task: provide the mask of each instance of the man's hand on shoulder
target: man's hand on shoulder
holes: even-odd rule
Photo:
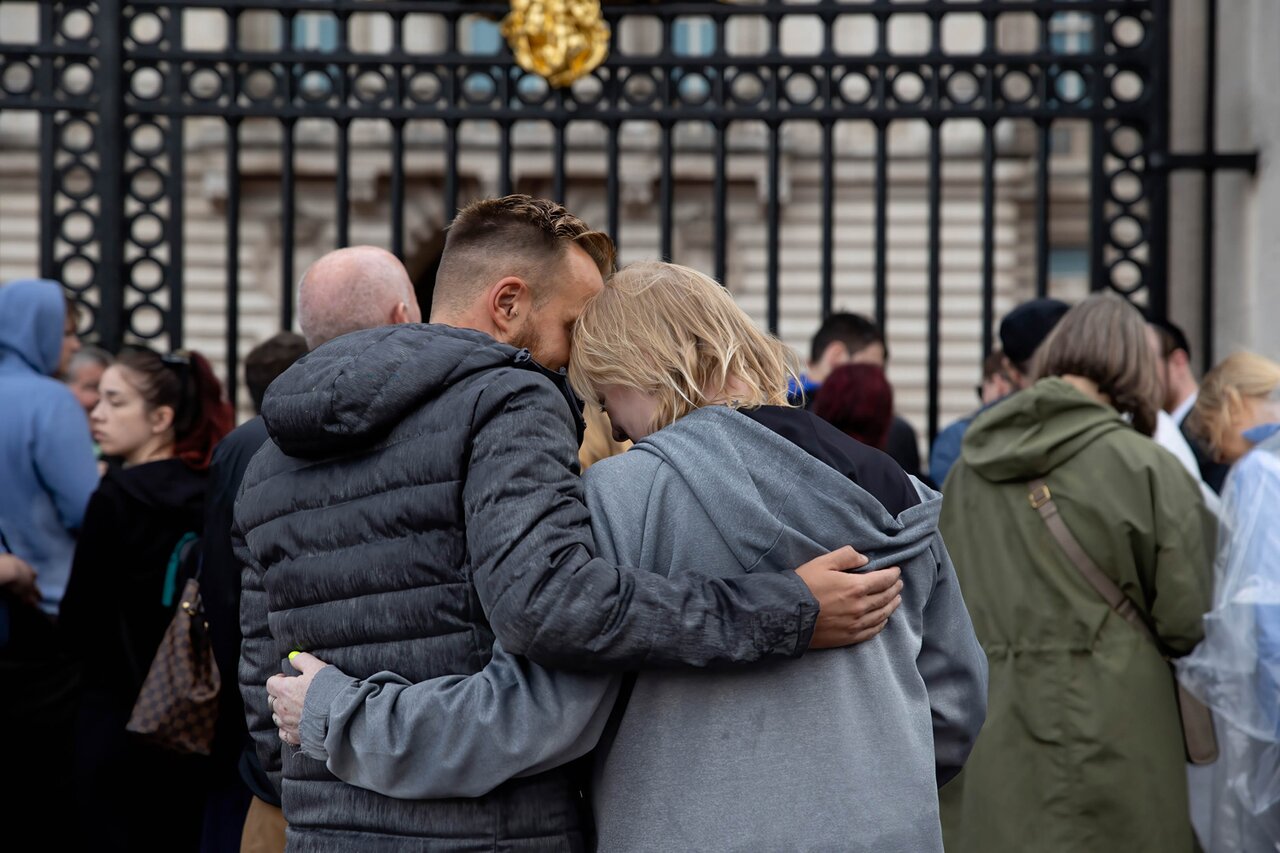
[[[890,615],[901,605],[901,568],[895,567],[860,574],[850,572],[867,564],[868,559],[850,547],[846,547],[814,559],[797,569],[798,575],[818,602],[819,612],[810,645],[811,649],[843,647],[870,639],[883,630]]]

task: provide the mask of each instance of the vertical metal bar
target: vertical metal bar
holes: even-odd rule
[[[47,154],[39,158],[40,275],[47,279],[59,279],[54,253],[55,239],[55,201],[54,166],[62,147],[54,112],[43,110],[40,114],[40,149]],[[42,101],[54,101],[55,83],[53,62],[47,57],[37,65],[37,92]],[[39,38],[41,44],[52,44],[54,28],[54,3],[44,3],[39,6]],[[100,306],[94,327],[100,331],[103,311]],[[109,277],[97,277],[97,282],[100,292]]]
[[[1037,123],[1038,140],[1037,147],[1038,170],[1037,175],[1037,201],[1036,214],[1037,260],[1036,293],[1042,298],[1048,295],[1048,279],[1050,246],[1049,233],[1049,172],[1050,120],[1044,119]],[[1039,14],[1039,50],[1046,55],[1051,52],[1050,12],[1044,11]],[[1052,90],[1048,68],[1040,76],[1038,97],[1042,105],[1048,104],[1055,94]]]
[[[1095,118],[1091,123],[1090,184],[1089,214],[1090,218],[1090,287],[1094,292],[1106,288],[1108,275],[1105,265],[1105,251],[1108,241],[1106,222],[1108,184],[1105,168],[1107,152],[1107,132],[1104,120]]]
[[[184,344],[185,295],[185,118],[176,111],[169,117],[166,138],[169,183],[168,188],[168,214],[165,239],[169,254],[167,268],[169,295],[169,304],[166,322],[170,349],[181,349]],[[179,62],[160,64],[165,80],[166,96],[169,104],[176,108],[181,104],[184,93],[184,79]],[[182,43],[182,17],[179,11],[172,9],[164,27],[166,38],[175,47]]]
[[[337,140],[336,155],[335,206],[336,210],[335,231],[335,243],[337,248],[349,246],[349,201],[350,191],[349,172],[350,150],[350,120],[345,118],[337,118],[336,123]],[[348,66],[329,65],[327,72],[336,75],[338,102],[342,109],[346,109],[351,93],[348,84]],[[344,54],[348,51],[349,37],[349,16],[344,12],[338,12],[337,51]]]
[[[728,255],[728,209],[727,161],[728,157],[727,138],[730,125],[727,121],[717,120],[712,122],[713,141],[713,184],[712,188],[713,244],[715,279],[723,285],[728,285],[727,259]],[[724,67],[713,69],[711,96],[716,104],[726,103]],[[726,19],[718,16],[715,20],[715,33],[714,56],[720,59],[728,54],[725,37]]]
[[[458,119],[450,118],[446,120],[445,149],[444,212],[443,222],[451,223],[458,211],[459,191],[458,135],[459,128]],[[455,64],[448,67],[447,102],[451,107],[459,103],[461,94],[459,82],[459,67]],[[457,52],[457,15],[450,15],[446,29],[446,54],[452,58]]]
[[[882,331],[887,329],[887,220],[888,198],[888,133],[889,125],[887,121],[876,121],[875,199],[875,258],[874,311],[876,323]],[[882,54],[888,54],[889,36],[888,31],[889,15],[880,13],[877,17],[877,51]],[[889,93],[884,71],[876,76],[874,102],[881,110],[887,106]]]
[[[619,143],[620,123],[612,120],[607,127],[606,160],[606,195],[607,217],[609,233],[620,253],[621,249],[620,222],[620,156]]]
[[[180,114],[168,117],[169,125],[167,139],[169,174],[168,220],[166,224],[166,241],[169,252],[168,269],[170,301],[167,320],[167,327],[171,350],[181,348],[184,340],[183,328],[185,308],[184,285],[185,241],[184,237],[185,203],[184,120]],[[171,77],[181,86],[182,80],[178,74],[171,73]],[[173,98],[173,103],[178,104],[181,94]]]
[[[834,121],[825,119],[822,125],[822,133],[820,157],[821,163],[822,248],[821,267],[821,315],[824,320],[832,313],[834,300],[834,186],[835,182],[834,145]]]
[[[982,316],[983,352],[984,356],[992,350],[994,345],[994,312],[995,292],[994,265],[995,153],[995,130],[993,122],[984,123],[982,208],[983,212],[982,263]]]
[[[941,331],[941,122],[934,120],[930,125],[928,190],[929,204],[928,238],[929,246],[928,279],[928,435],[931,443],[938,432],[939,427]]]
[[[1215,303],[1214,294],[1215,264],[1215,172],[1211,169],[1205,169],[1202,198],[1201,313],[1201,356],[1203,370],[1208,371],[1215,363],[1214,344]],[[1203,147],[1206,158],[1210,163],[1216,151],[1217,77],[1217,0],[1206,0],[1204,38],[1206,76],[1203,121]],[[1151,256],[1160,251],[1167,252],[1168,247],[1152,246]],[[1154,282],[1157,287],[1168,287],[1162,282]]]
[[[336,124],[337,138],[337,167],[335,184],[336,226],[335,244],[338,249],[349,245],[349,207],[350,185],[349,169],[350,155],[350,122],[345,119],[337,119]]]
[[[729,127],[728,123],[716,122],[713,126],[714,137],[713,200],[713,233],[715,277],[722,284],[727,284],[727,256],[728,252],[727,237],[727,206],[728,202],[727,179],[727,136]]]
[[[554,123],[553,136],[553,183],[552,192],[554,201],[565,203],[566,185],[566,135],[567,131],[566,122],[558,120]],[[563,108],[563,90],[557,90],[557,95]]]
[[[293,327],[294,296],[295,172],[294,136],[295,120],[287,117],[282,123],[281,181],[281,328],[289,331]]]
[[[660,253],[663,260],[669,262],[673,260],[674,202],[674,189],[673,172],[674,162],[672,136],[673,128],[671,123],[665,120],[660,123],[660,195],[659,204],[660,226]]]
[[[780,232],[780,126],[775,120],[769,123],[768,158],[767,247],[767,316],[768,330],[775,335],[779,332],[780,318]]]
[[[1048,295],[1048,282],[1050,239],[1049,235],[1050,179],[1049,161],[1050,127],[1049,119],[1037,124],[1038,143],[1037,148],[1038,171],[1037,176],[1036,207],[1036,243],[1037,247],[1036,286],[1037,297],[1043,298]]]
[[[404,260],[404,206],[405,198],[404,141],[405,119],[391,119],[391,171],[390,182],[391,250],[399,259]],[[403,106],[405,101],[404,76],[404,65],[397,62],[392,80],[393,100],[397,107]],[[401,13],[392,16],[393,34],[393,51],[398,55],[403,54],[403,33],[404,17]]]
[[[290,331],[293,325],[294,301],[295,168],[295,118],[282,119],[281,181],[281,329]],[[299,66],[288,62],[284,66],[285,102],[291,104],[295,103],[297,91],[296,82]],[[294,13],[290,11],[282,15],[283,30],[282,35],[284,53],[292,54],[294,46]]]
[[[888,197],[888,122],[877,122],[876,127],[875,194],[875,247],[874,312],[877,325],[882,329],[886,329],[887,311],[887,219]]]
[[[1168,269],[1169,171],[1151,168],[1152,157],[1167,155],[1170,151],[1170,15],[1170,0],[1153,0],[1149,31],[1152,35],[1151,70],[1147,80],[1145,94],[1152,102],[1141,128],[1145,139],[1145,163],[1142,179],[1147,201],[1147,261],[1139,264],[1150,312],[1157,317],[1167,317]]]
[[[459,189],[458,137],[459,128],[458,122],[453,119],[446,120],[445,151],[444,214],[443,221],[447,223],[452,221],[458,211]]]
[[[239,322],[239,259],[240,237],[239,231],[241,190],[240,185],[239,153],[240,149],[240,118],[230,117],[227,126],[226,173],[226,306],[227,318],[225,344],[226,354],[226,382],[227,394],[233,405],[237,402]]]
[[[995,284],[994,263],[995,235],[996,125],[994,121],[984,122],[983,171],[983,266],[982,280],[983,304],[983,357],[993,349],[995,344]],[[984,47],[987,52],[996,52],[997,44],[996,15],[988,13],[984,16]],[[984,76],[983,84],[984,98],[987,105],[995,105],[997,96],[996,76],[989,73]]]
[[[499,197],[512,194],[512,154],[511,141],[512,123],[506,119],[499,119],[499,126]]]
[[[405,177],[404,160],[405,154],[404,141],[405,121],[400,119],[393,119],[391,123],[391,174],[390,178],[391,250],[398,258],[404,259],[404,235]]]
[[[100,99],[96,132],[96,145],[98,156],[98,174],[97,195],[100,205],[97,218],[96,239],[99,249],[98,275],[100,310],[100,343],[113,352],[123,344],[126,327],[125,291],[128,281],[124,264],[125,224],[124,190],[123,53],[122,11],[121,0],[100,0],[94,29],[98,40],[99,75],[96,81]]]

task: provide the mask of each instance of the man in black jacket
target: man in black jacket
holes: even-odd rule
[[[1203,480],[1214,492],[1221,493],[1230,466],[1216,460],[1203,438],[1190,428],[1189,416],[1198,398],[1199,387],[1191,366],[1190,346],[1183,329],[1166,319],[1148,316],[1149,323],[1155,328],[1161,344],[1160,372],[1165,395],[1162,406],[1171,416],[1194,453]]]
[[[823,322],[811,341],[810,358],[800,386],[792,389],[793,402],[810,409],[818,389],[833,370],[845,364],[871,364],[886,369],[888,350],[883,331],[868,317],[851,313],[834,313]],[[884,450],[910,475],[927,480],[927,472],[923,472],[920,465],[918,439],[915,428],[895,412],[891,420]]]
[[[236,509],[236,553],[243,563],[241,687],[252,732],[268,770],[281,766],[291,850],[583,850],[590,830],[574,768],[561,767],[505,783],[484,796],[459,800],[397,801],[339,782],[318,762],[280,745],[263,686],[292,649],[307,650],[356,678],[391,669],[412,681],[478,672],[497,642],[548,667],[612,669],[739,664],[799,655],[808,648],[846,644],[875,636],[899,601],[898,572],[844,574],[867,561],[847,547],[788,573],[725,578],[673,577],[619,568],[596,558],[576,465],[581,411],[564,378],[574,321],[613,267],[613,243],[552,202],[513,196],[472,204],[451,225],[437,276],[430,324],[355,333],[312,352],[275,382],[263,405],[271,439],[250,465]]]
[[[240,655],[241,635],[239,621],[241,567],[232,552],[230,537],[234,502],[250,460],[269,438],[262,417],[255,417],[231,432],[217,445],[210,468],[202,543],[202,595],[211,629],[215,656],[223,681],[211,773],[211,791],[206,808],[203,850],[240,851],[242,837],[283,851],[284,841],[279,792],[261,765],[246,729],[244,707],[234,681]],[[364,328],[422,320],[410,278],[398,258],[377,247],[357,246],[330,252],[308,268],[299,285],[299,322],[303,336],[284,331],[253,350],[245,361],[245,379],[257,413],[268,385],[301,355],[335,337]]]

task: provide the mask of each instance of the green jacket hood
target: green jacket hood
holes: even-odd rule
[[[979,475],[992,482],[1026,481],[1046,475],[1100,437],[1114,430],[1130,428],[1115,409],[1092,400],[1063,379],[1044,378],[1030,388],[1013,395],[978,416],[966,432],[962,447],[962,458]]]

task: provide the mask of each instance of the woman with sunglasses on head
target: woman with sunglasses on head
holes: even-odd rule
[[[144,679],[174,611],[178,596],[165,596],[166,576],[179,541],[201,531],[207,471],[214,446],[233,426],[233,411],[207,361],[197,353],[159,354],[145,347],[128,347],[100,378],[101,399],[90,415],[93,437],[105,454],[122,459],[122,467],[110,469],[90,501],[77,546],[59,625],[83,669],[82,695],[75,733],[75,800],[83,850],[181,850],[197,848],[204,797],[199,789],[200,758],[171,754],[128,735],[124,729]]]

